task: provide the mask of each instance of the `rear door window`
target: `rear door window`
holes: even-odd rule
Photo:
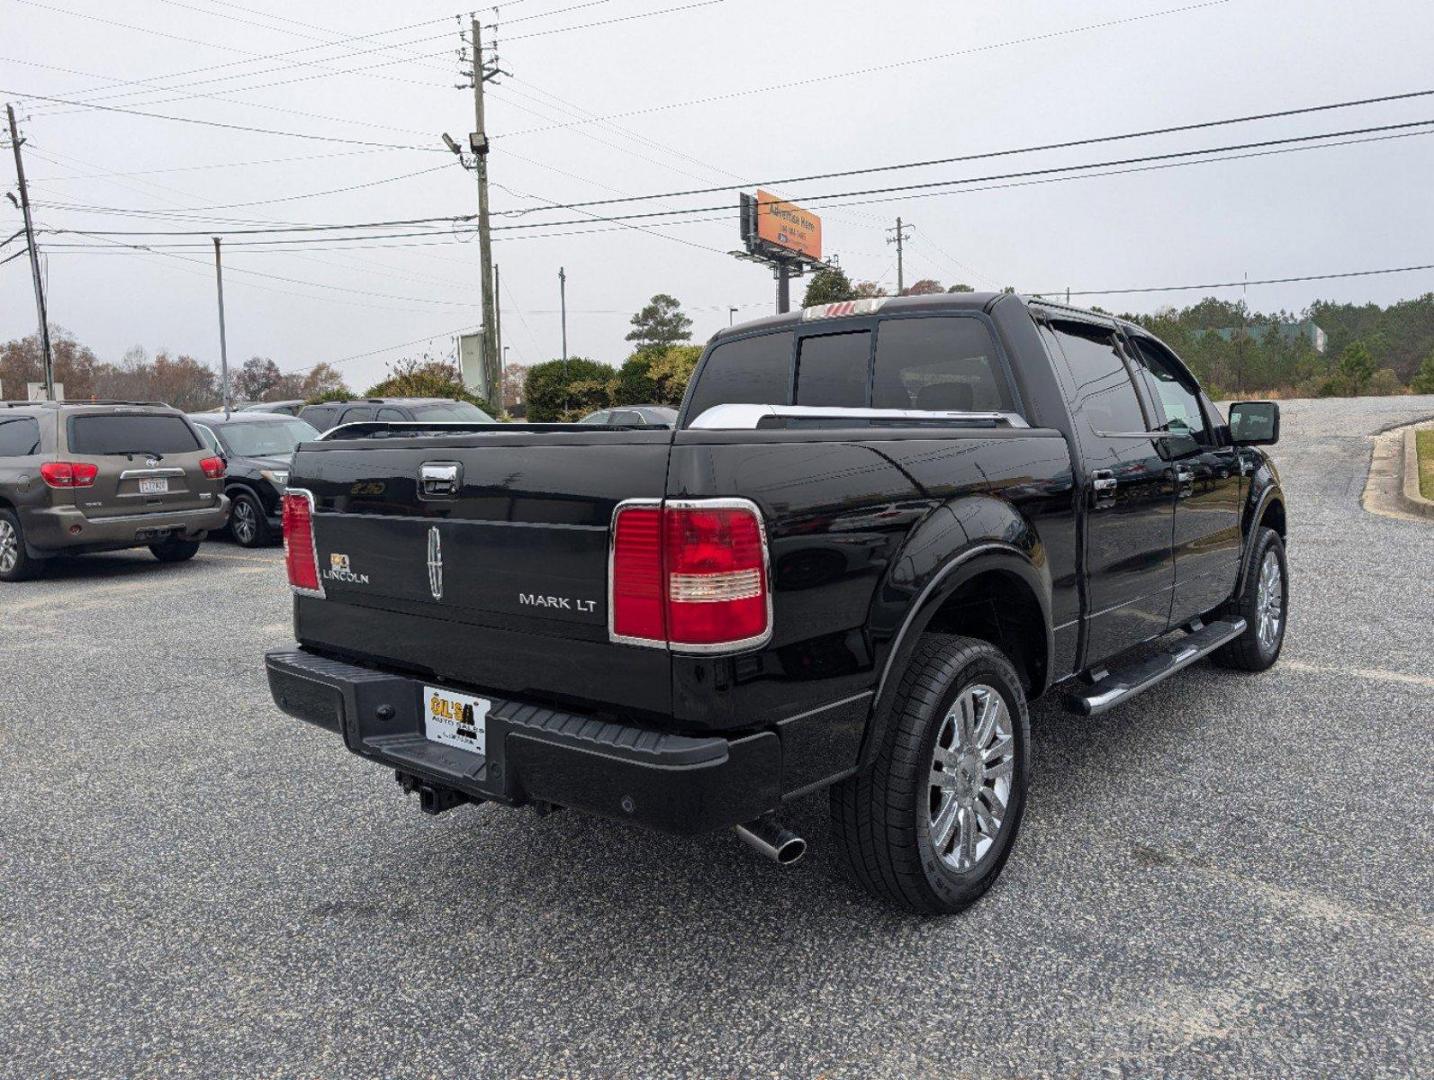
[[[796,404],[802,406],[823,406],[841,408],[860,408],[866,406],[870,357],[871,331],[856,332],[803,337],[801,341],[797,375]]]
[[[717,405],[738,403],[785,405],[790,404],[789,394],[791,374],[792,334],[788,332],[760,335],[727,342],[716,347],[708,356],[703,365],[689,405],[685,422],[688,426],[707,410]]]
[[[332,424],[336,407],[332,406],[319,406],[302,410],[302,418],[321,432],[327,430]]]
[[[198,438],[182,417],[173,415],[139,414],[119,414],[115,415],[80,415],[70,419],[70,449],[72,453],[102,455],[145,454],[174,454],[194,452],[202,448]]]
[[[38,422],[33,417],[0,417],[0,458],[31,456],[39,452],[40,430]]]
[[[345,424],[370,420],[374,418],[374,409],[370,406],[358,406],[347,408],[342,417],[340,423]]]
[[[1065,359],[1074,389],[1074,411],[1081,415],[1092,433],[1127,433],[1147,430],[1146,422],[1131,374],[1122,356],[1114,329],[1074,320],[1053,320],[1051,329]]]
[[[876,408],[900,409],[1016,412],[1015,398],[989,329],[981,319],[962,317],[884,319],[879,325],[872,404]]]
[[[379,410],[377,419],[381,421],[406,421],[408,418],[396,408],[387,407]]]

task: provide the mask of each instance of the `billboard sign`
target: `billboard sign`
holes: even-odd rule
[[[822,256],[821,233],[821,219],[816,215],[759,188],[756,198],[756,230],[758,240],[820,262]]]

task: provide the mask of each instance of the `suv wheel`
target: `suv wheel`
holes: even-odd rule
[[[833,829],[854,879],[872,893],[917,912],[939,914],[956,912],[975,902],[994,882],[1008,857],[1022,817],[1028,780],[1029,720],[1025,696],[1017,672],[999,649],[981,640],[929,633],[922,639],[902,679],[883,746],[872,768],[833,787],[831,797]]]
[[[246,548],[266,547],[271,541],[269,525],[261,506],[255,496],[247,492],[239,492],[234,496],[230,521],[230,532],[237,544]]]
[[[1232,614],[1245,618],[1247,626],[1244,633],[1214,653],[1211,660],[1222,667],[1253,672],[1267,671],[1277,661],[1281,652],[1288,614],[1288,571],[1283,543],[1278,533],[1262,526],[1256,536],[1249,569],[1242,591],[1230,604]]]
[[[8,509],[0,509],[0,581],[20,581],[35,576],[42,564],[27,553],[20,523],[16,514]]]
[[[159,561],[167,563],[175,563],[185,561],[191,558],[199,551],[200,543],[197,539],[192,541],[171,539],[160,543],[149,545],[151,552]]]

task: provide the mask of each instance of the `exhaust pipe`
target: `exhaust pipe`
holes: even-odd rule
[[[783,866],[793,865],[803,857],[807,845],[804,839],[779,823],[774,815],[768,815],[745,824],[734,826],[734,831],[746,843],[771,861]]]

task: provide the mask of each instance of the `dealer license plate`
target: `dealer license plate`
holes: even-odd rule
[[[139,493],[144,495],[165,494],[169,492],[169,482],[167,478],[139,479]]]
[[[474,696],[461,694],[431,686],[424,686],[425,734],[429,740],[479,754],[486,754],[486,718],[492,704],[490,700]]]

